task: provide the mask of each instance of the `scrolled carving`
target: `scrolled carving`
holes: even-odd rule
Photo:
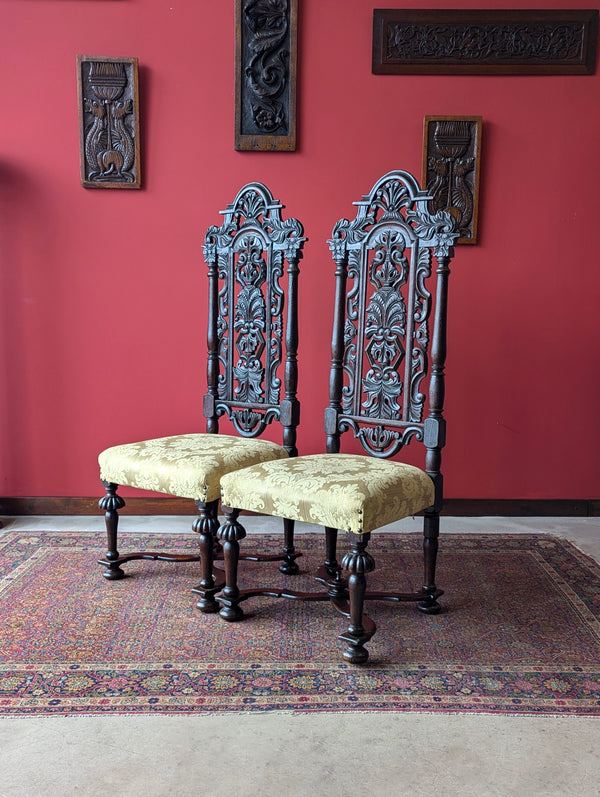
[[[237,36],[236,59],[236,149],[295,149],[295,97],[297,0],[236,0],[236,22]]]

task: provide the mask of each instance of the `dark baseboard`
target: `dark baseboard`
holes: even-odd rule
[[[575,517],[600,516],[600,499],[581,500],[559,499],[459,499],[449,498],[445,500],[443,514],[449,516],[502,516],[523,517],[540,516]],[[43,515],[99,515],[98,498],[72,497],[0,497],[0,516]],[[196,508],[193,500],[167,497],[136,497],[126,499],[126,505],[121,513],[136,515],[196,515]]]

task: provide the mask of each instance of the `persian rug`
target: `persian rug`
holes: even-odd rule
[[[231,624],[197,611],[192,587],[199,581],[198,564],[143,561],[126,563],[127,579],[106,583],[97,562],[105,552],[105,535],[93,532],[40,532],[7,530],[0,534],[0,715],[70,715],[116,713],[192,713],[270,711],[417,711],[600,715],[600,566],[566,541],[546,535],[442,535],[438,567],[443,609],[437,616],[424,616],[410,603],[369,602],[367,611],[379,627],[368,646],[372,658],[361,668],[344,662],[338,637],[348,622],[328,604],[259,597],[245,601],[246,621]],[[368,585],[375,590],[393,577],[401,589],[417,589],[421,575],[421,535],[380,533],[369,544],[377,565]],[[241,587],[267,583],[304,590],[315,588],[311,574],[320,560],[324,541],[317,535],[298,534],[301,575],[284,577],[275,564],[241,562]],[[196,551],[196,535],[121,534],[119,550]],[[242,544],[245,553],[278,551],[281,540],[277,535],[250,534]]]

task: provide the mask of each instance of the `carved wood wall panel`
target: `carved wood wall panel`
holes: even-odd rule
[[[424,122],[422,185],[433,198],[429,203],[429,209],[432,215],[443,209],[451,213],[456,219],[460,234],[457,244],[476,244],[477,238],[482,118],[461,116],[426,116]]]
[[[593,9],[580,10],[414,10],[374,9],[372,71],[376,74],[420,73],[425,74],[592,74],[595,68],[598,27],[598,11]]]
[[[141,188],[138,81],[138,62],[136,58],[120,58],[77,55],[77,68],[80,135],[80,156],[81,182],[84,187],[105,188]]]
[[[298,0],[236,0],[236,57],[235,150],[263,150],[292,151],[296,149],[296,85],[297,63],[297,10]]]

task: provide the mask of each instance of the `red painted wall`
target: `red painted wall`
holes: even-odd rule
[[[298,111],[300,144],[296,153],[238,153],[233,150],[234,3],[214,0],[0,0],[1,117],[0,133],[0,495],[93,495],[99,493],[96,454],[110,444],[204,428],[200,405],[205,387],[206,279],[201,247],[204,232],[246,181],[262,180],[304,224],[308,235],[301,275],[301,453],[323,450],[322,415],[327,396],[333,266],[326,242],[336,219],[354,214],[352,205],[385,171],[402,167],[420,176],[424,115],[482,115],[484,122],[479,245],[458,247],[451,280],[447,396],[449,435],[445,464],[448,496],[478,498],[597,498],[600,385],[598,222],[600,75],[576,77],[373,76],[370,67],[373,0],[300,0]],[[141,191],[88,190],[79,185],[76,54],[138,56],[140,64],[144,187]],[[435,7],[514,7],[514,2],[436,0]],[[564,8],[564,0],[528,0],[528,8]],[[404,1],[400,6],[420,8],[423,3]]]

